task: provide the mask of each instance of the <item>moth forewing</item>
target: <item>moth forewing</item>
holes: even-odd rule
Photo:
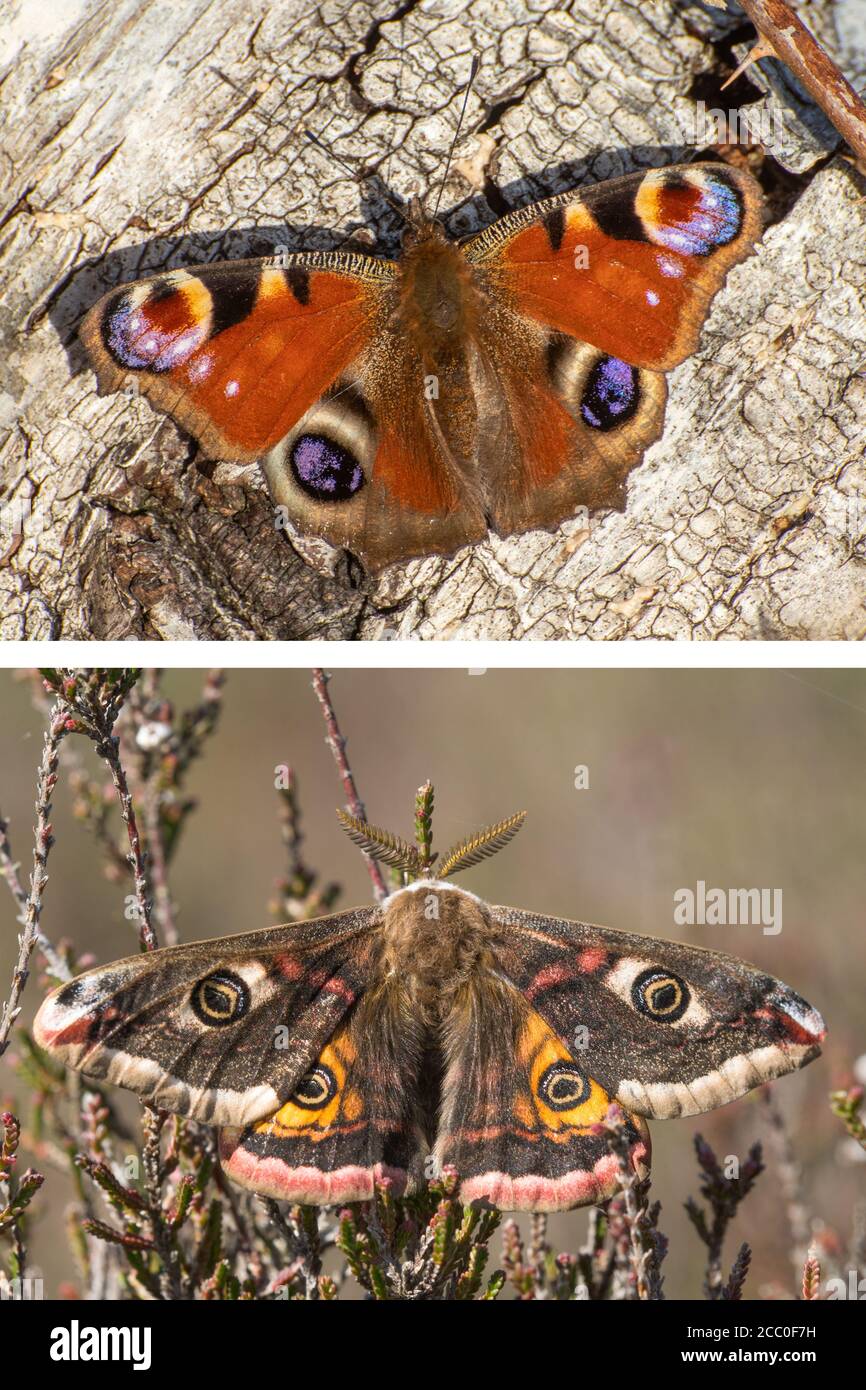
[[[212,1123],[243,1125],[274,1111],[292,1092],[338,1024],[363,992],[372,968],[372,932],[380,918],[379,908],[367,908],[221,939],[168,947],[91,970],[53,991],[42,1003],[33,1026],[36,1042],[72,1068],[130,1089],[152,1105]]]

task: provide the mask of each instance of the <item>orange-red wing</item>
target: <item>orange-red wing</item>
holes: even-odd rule
[[[711,300],[731,265],[747,256],[760,232],[760,190],[750,175],[723,165],[686,165],[618,178],[589,188],[577,195],[562,195],[503,218],[465,246],[467,258],[485,272],[491,289],[505,294],[517,312],[634,366],[666,371],[693,351]]]
[[[165,273],[112,290],[87,314],[81,335],[99,377],[101,390],[117,390],[131,383],[190,432],[210,456],[250,461],[274,446],[371,341],[382,294],[393,278],[392,265],[355,255],[291,256],[284,267],[265,261],[239,261]]]

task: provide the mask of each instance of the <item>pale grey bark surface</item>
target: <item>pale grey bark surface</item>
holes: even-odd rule
[[[757,254],[734,271],[712,310],[697,354],[672,374],[665,432],[630,479],[627,511],[466,549],[453,558],[411,562],[370,581],[344,553],[279,533],[259,469],[203,464],[187,437],[139,398],[99,397],[75,336],[80,316],[108,286],[160,267],[293,248],[337,247],[359,230],[394,255],[398,223],[378,194],[428,190],[441,175],[472,53],[482,60],[457,161],[442,202],[456,235],[480,227],[507,208],[581,182],[690,157],[714,138],[696,129],[698,91],[710,91],[724,43],[743,55],[737,18],[707,5],[663,0],[405,0],[405,4],[244,0],[11,5],[7,2],[0,49],[4,120],[0,202],[3,353],[0,387],[0,632],[3,638],[729,638],[859,638],[866,629],[866,181],[839,151],[836,137],[766,61],[754,79],[780,118],[775,217]],[[799,7],[854,81],[863,80],[863,54],[837,40],[832,4]],[[360,186],[302,136],[311,128],[342,158],[379,171],[380,184]]]

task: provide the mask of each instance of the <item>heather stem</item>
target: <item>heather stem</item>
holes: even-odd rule
[[[328,690],[329,675],[321,668],[313,668],[313,686],[321,707],[327,730],[327,742],[331,748],[345,791],[348,810],[356,819],[366,822],[367,818],[365,808],[359,797],[351,768],[346,755],[346,740],[340,730]],[[372,882],[376,901],[382,901],[387,895],[387,889],[377,862],[365,854],[369,875]]]
[[[33,867],[30,889],[24,910],[25,920],[19,939],[19,951],[8,1001],[4,1006],[0,1020],[0,1056],[7,1049],[12,1026],[20,1011],[20,1000],[28,978],[30,957],[39,940],[39,923],[45,886],[47,882],[46,864],[53,842],[50,820],[53,790],[56,784],[60,744],[68,731],[62,704],[58,701],[52,708],[49,727],[45,735],[42,758],[37,779],[36,824],[35,833]]]
[[[138,909],[139,933],[142,949],[150,951],[157,949],[158,943],[151,919],[151,901],[148,894],[148,882],[143,849],[132,798],[123,766],[119,756],[117,738],[107,730],[99,730],[103,735],[96,743],[96,751],[108,765],[119,801],[122,818],[126,826],[130,849],[130,863],[132,867]]]

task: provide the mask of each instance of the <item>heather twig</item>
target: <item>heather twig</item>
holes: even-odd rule
[[[18,908],[17,920],[23,927],[27,927],[28,907],[28,894],[21,883],[18,871],[19,865],[14,861],[9,838],[9,823],[0,815],[0,873],[5,879]],[[71,971],[67,962],[57,950],[39,925],[36,934],[36,945],[42,956],[51,975],[58,981],[68,981],[71,977]]]
[[[742,1292],[750,1267],[752,1255],[751,1249],[748,1243],[744,1242],[741,1246],[733,1266],[728,1281],[721,1290],[719,1297],[725,1301],[739,1301],[742,1296]]]
[[[93,743],[97,753],[106,763],[116,792],[129,843],[129,861],[133,872],[141,948],[152,951],[158,945],[151,917],[151,904],[144,852],[135,809],[124,766],[119,755],[118,740],[113,731],[121,708],[140,674],[138,669],[77,671],[49,669],[42,672],[47,685],[58,695],[67,717],[67,730],[85,734]]]
[[[278,785],[280,831],[287,858],[287,872],[276,883],[278,895],[271,904],[271,911],[279,921],[296,921],[307,920],[330,911],[339,895],[340,887],[334,881],[317,887],[319,875],[307,865],[302,853],[303,834],[297,784],[293,770],[289,767],[285,772],[285,785]]]
[[[353,773],[346,754],[346,740],[340,730],[328,688],[330,677],[322,668],[314,668],[313,673],[313,687],[320,704],[327,731],[326,741],[331,749],[342,781],[350,814],[357,820],[366,822],[366,811],[357,791]],[[381,902],[387,895],[387,889],[378,863],[368,855],[364,855],[376,900]]]
[[[777,1103],[772,1087],[766,1085],[762,1092],[776,1166],[785,1203],[791,1238],[790,1256],[796,1276],[799,1278],[810,1244],[812,1233],[812,1223],[805,1200],[801,1169],[796,1157],[784,1117]]]
[[[617,1159],[619,1180],[622,1190],[618,1200],[621,1205],[622,1218],[627,1235],[631,1278],[636,1298],[643,1300],[658,1300],[663,1298],[660,1265],[666,1252],[666,1242],[660,1237],[657,1226],[660,1207],[657,1203],[650,1207],[648,1201],[650,1178],[639,1178],[631,1161],[631,1141],[625,1124],[625,1115],[620,1106],[612,1104],[603,1123],[595,1128],[606,1137],[609,1149]]]
[[[685,1205],[690,1220],[707,1249],[708,1259],[704,1288],[706,1298],[713,1300],[725,1297],[721,1267],[722,1249],[728,1226],[735,1216],[739,1206],[751,1190],[757,1178],[764,1168],[760,1143],[753,1145],[743,1164],[727,1162],[732,1171],[724,1172],[711,1147],[699,1134],[694,1141],[701,1173],[701,1193],[709,1204],[709,1217],[691,1197]],[[747,1265],[741,1248],[737,1263]],[[745,1268],[741,1268],[740,1285],[745,1277]],[[735,1265],[731,1280],[738,1271]]]
[[[433,864],[436,858],[432,848],[432,823],[435,795],[433,784],[428,780],[417,790],[415,805],[415,823],[416,845],[419,855],[422,871],[428,870]]]
[[[587,1240],[576,1256],[578,1273],[575,1294],[578,1298],[596,1301],[608,1298],[610,1294],[615,1263],[615,1249],[607,1245],[609,1230],[608,1214],[599,1208],[593,1207],[589,1211]]]
[[[836,1116],[842,1120],[849,1134],[862,1148],[866,1149],[866,1123],[861,1112],[864,1098],[864,1088],[858,1084],[845,1091],[836,1091],[830,1094],[831,1109]]]
[[[261,1198],[262,1202],[274,1226],[280,1233],[285,1243],[289,1257],[289,1266],[274,1283],[275,1292],[284,1287],[291,1297],[292,1286],[299,1287],[303,1290],[302,1297],[309,1301],[317,1301],[323,1296],[320,1284],[322,1265],[322,1243],[319,1227],[319,1218],[317,1210],[308,1206],[294,1205],[285,1215],[277,1202],[271,1199]]]
[[[820,1288],[821,1268],[817,1257],[810,1251],[803,1265],[802,1286],[802,1298],[808,1302],[820,1299]]]
[[[15,1167],[20,1139],[20,1125],[16,1116],[7,1111],[0,1115],[0,1124],[3,1128],[3,1140],[0,1146],[0,1232],[12,1240],[11,1274],[13,1279],[24,1279],[26,1271],[26,1250],[22,1225],[22,1220],[35,1194],[43,1184],[44,1176],[30,1168],[17,1180],[15,1174]],[[0,1293],[6,1278],[0,1270]]]
[[[437,1298],[464,1300],[490,1300],[498,1295],[506,1276],[497,1270],[482,1289],[489,1240],[499,1223],[499,1213],[465,1207],[456,1199],[457,1174],[447,1166],[439,1177],[429,1181],[425,1190],[400,1202],[391,1195],[387,1182],[379,1187],[374,1202],[355,1205],[341,1212],[337,1243],[356,1279],[374,1300],[416,1301]]]
[[[28,978],[30,958],[39,938],[39,926],[45,887],[47,883],[47,861],[54,842],[50,820],[53,793],[56,783],[60,743],[70,730],[63,702],[57,701],[53,707],[49,726],[44,739],[43,752],[37,779],[36,826],[30,890],[23,908],[24,922],[19,938],[19,952],[13,975],[9,998],[0,1015],[0,1057],[6,1051],[13,1025],[20,1012],[20,1000]]]

